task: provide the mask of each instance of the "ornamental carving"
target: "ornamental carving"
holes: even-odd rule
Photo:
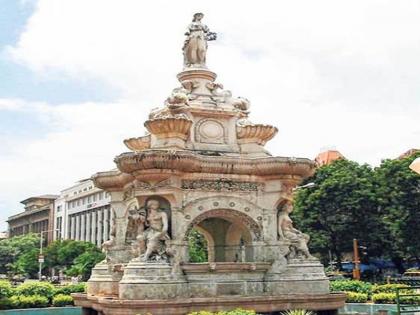
[[[124,140],[124,144],[131,150],[137,152],[150,148],[150,135],[148,135],[146,136],[126,139]]]
[[[196,124],[195,133],[195,137],[197,142],[208,143],[219,144],[223,144],[227,143],[227,132],[223,124],[216,120],[212,119],[202,119]]]
[[[242,182],[234,181],[227,179],[222,179],[218,180],[183,180],[181,187],[183,189],[193,190],[195,189],[217,191],[258,191],[262,184],[257,183],[253,182]]]

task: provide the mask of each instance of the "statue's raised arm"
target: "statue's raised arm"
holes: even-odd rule
[[[206,63],[207,41],[211,41],[217,39],[217,34],[213,32],[210,32],[209,28],[204,24],[201,21],[204,16],[203,12],[194,14],[192,23],[189,24],[187,31],[185,34],[187,37],[184,43],[183,49],[184,59],[184,67],[206,67]]]

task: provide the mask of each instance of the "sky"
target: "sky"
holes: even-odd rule
[[[185,29],[195,12],[204,12],[203,22],[219,35],[217,41],[208,43],[207,66],[219,75],[217,80],[236,96],[247,97],[251,102],[251,120],[256,123],[267,123],[279,127],[278,135],[265,146],[275,155],[313,158],[324,148],[333,146],[349,159],[376,166],[385,158],[394,158],[411,148],[420,148],[420,1],[354,0],[218,1],[62,0],[0,0],[0,144],[0,230],[5,230],[7,217],[22,210],[21,200],[41,194],[55,194],[96,172],[112,169],[114,156],[127,151],[122,139],[144,135],[143,123],[151,109],[161,107],[173,88],[180,86],[175,75],[182,70],[182,47]]]

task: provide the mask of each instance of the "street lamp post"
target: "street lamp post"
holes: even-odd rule
[[[39,281],[41,281],[42,275],[42,264],[44,263],[43,250],[43,234],[46,233],[54,231],[59,231],[59,229],[51,229],[53,230],[49,230],[41,231],[40,234],[40,251],[38,259],[39,264],[39,268],[38,277]]]

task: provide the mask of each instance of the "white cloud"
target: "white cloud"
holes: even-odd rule
[[[220,82],[235,94],[251,99],[252,121],[271,123],[279,127],[279,134],[267,147],[275,154],[314,157],[322,146],[335,145],[348,157],[357,161],[377,164],[381,158],[397,156],[405,150],[419,145],[420,91],[420,32],[420,6],[418,1],[271,1],[261,2],[249,1],[233,2],[163,1],[39,0],[35,11],[16,45],[7,49],[9,57],[47,78],[52,73],[87,81],[92,79],[103,81],[120,90],[121,98],[113,103],[93,103],[52,105],[0,98],[0,110],[31,111],[52,128],[42,137],[14,144],[11,154],[0,158],[2,199],[15,202],[36,193],[53,193],[92,173],[113,167],[112,158],[124,150],[122,139],[143,134],[142,124],[150,108],[159,106],[177,84],[175,76],[182,66],[181,48],[184,30],[194,12],[201,11],[206,14],[204,21],[214,31],[219,33],[218,41],[209,43],[208,63],[210,68],[218,73]]]

